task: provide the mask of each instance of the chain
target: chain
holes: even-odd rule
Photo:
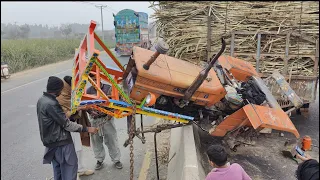
[[[133,149],[134,151],[133,144],[134,133],[135,121],[136,109],[136,105],[135,101],[131,99],[132,104],[133,102],[132,108],[133,106],[133,111],[131,117],[132,115],[130,130],[129,136],[130,140],[129,138],[130,148],[130,180],[133,180],[134,172],[134,156]]]
[[[110,120],[111,120],[112,116],[109,115],[108,114],[107,119],[103,119],[103,121],[97,125],[99,127],[103,126],[105,124]]]

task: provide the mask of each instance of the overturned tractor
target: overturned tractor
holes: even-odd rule
[[[288,113],[297,108],[301,107],[303,103],[280,74],[276,72],[269,78],[274,78],[278,85],[294,106],[291,110],[284,112],[263,81],[250,63],[230,56],[223,55],[226,45],[222,38],[220,51],[212,57],[205,67],[200,67],[185,61],[165,55],[169,48],[164,42],[160,42],[155,46],[156,52],[138,47],[134,47],[125,70],[117,59],[94,32],[96,23],[92,20],[88,33],[84,38],[75,56],[72,87],[72,109],[74,113],[79,105],[95,109],[117,118],[128,117],[128,125],[131,141],[134,135],[141,138],[140,134],[144,132],[135,128],[135,122],[130,120],[138,114],[158,117],[188,125],[192,123],[199,124],[209,124],[213,125],[210,131],[210,135],[222,137],[237,132],[244,128],[259,131],[265,128],[275,129],[292,133],[299,139],[299,133],[289,118]],[[118,69],[105,66],[99,57],[99,52],[93,47],[95,39],[120,68]],[[112,86],[111,95],[107,95],[102,92],[98,83],[93,81],[88,75],[90,73],[95,74],[97,81],[103,80],[109,82]],[[88,81],[97,89],[98,94],[95,96],[86,94],[85,87]],[[172,127],[178,127],[174,123]],[[88,54],[89,59],[84,55]]]

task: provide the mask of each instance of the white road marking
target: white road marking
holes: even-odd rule
[[[24,87],[31,84],[38,82],[42,80],[48,79],[49,75],[48,77],[42,78],[28,83],[15,87],[8,90],[2,91],[1,93],[1,97],[4,93],[9,92],[13,90],[18,89],[22,87]],[[49,76],[53,76],[61,74],[71,70],[72,69],[67,69],[67,70],[60,72]]]

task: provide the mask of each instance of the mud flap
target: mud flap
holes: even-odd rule
[[[299,133],[290,119],[286,113],[281,109],[270,108],[268,107],[250,104],[248,104],[234,113],[224,119],[224,121],[219,124],[211,133],[212,136],[220,136],[220,137],[224,136],[229,132],[231,132],[241,127],[246,126],[252,126],[255,130],[260,130],[263,128],[269,128],[281,131],[284,131],[292,133],[298,138],[300,137]]]

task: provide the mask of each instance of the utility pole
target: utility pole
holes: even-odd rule
[[[102,40],[104,43],[104,34],[103,21],[103,12],[102,11],[104,7],[107,7],[107,5],[96,5],[97,8],[100,8],[101,12],[101,18],[102,32]]]

